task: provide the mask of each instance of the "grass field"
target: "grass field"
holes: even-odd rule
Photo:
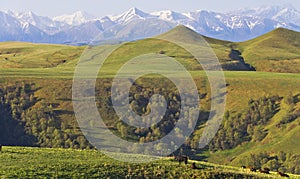
[[[171,158],[164,158],[150,163],[138,164],[122,162],[108,158],[99,151],[93,150],[56,149],[13,147],[4,147],[0,155],[0,177],[3,178],[247,178],[277,178],[278,176],[275,172],[271,172],[269,175],[256,172],[251,172],[247,169],[243,169],[238,167],[233,167],[218,165],[210,163],[189,160],[189,165],[179,164]],[[191,162],[195,162],[199,170],[194,170],[190,168]],[[300,176],[289,174],[291,178],[299,178]],[[146,156],[135,155],[134,157],[142,158]],[[123,154],[119,154],[119,158],[123,156]]]

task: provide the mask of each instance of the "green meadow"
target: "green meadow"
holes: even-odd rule
[[[279,178],[278,174],[274,172],[268,175],[255,172],[251,172],[247,169],[243,169],[239,167],[234,167],[219,165],[211,163],[190,160],[190,163],[194,162],[199,169],[191,169],[189,165],[181,164],[180,166],[172,157],[159,159],[150,163],[141,163],[141,164],[121,162],[107,157],[99,151],[93,150],[56,149],[21,147],[4,147],[2,152],[0,160],[2,164],[0,167],[0,174],[2,178]],[[289,174],[290,178],[297,178],[300,176]],[[131,157],[141,158],[146,157],[141,155],[136,155]],[[122,158],[124,154],[118,154],[118,157]]]

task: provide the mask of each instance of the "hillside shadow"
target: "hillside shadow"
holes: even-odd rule
[[[300,102],[300,94],[298,94],[294,96],[294,102],[296,103]]]
[[[58,98],[55,100],[64,101],[72,101],[72,98]]]
[[[207,162],[207,155],[206,157],[203,153],[203,150],[189,150],[191,151],[187,152],[190,159],[192,160],[203,161]]]
[[[11,114],[2,106],[4,105],[0,105],[0,124],[1,122],[0,129],[0,144],[6,146],[36,146],[36,144],[38,140],[35,136],[31,135],[26,132],[25,124],[21,121],[19,121],[13,118]]]

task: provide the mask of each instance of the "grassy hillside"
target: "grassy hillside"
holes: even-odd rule
[[[299,152],[300,154],[299,146],[300,144],[297,138],[299,137],[300,111],[299,95],[291,96],[288,95],[281,99],[279,103],[275,102],[275,112],[271,113],[271,117],[268,120],[262,117],[258,120],[258,124],[253,131],[249,128],[250,122],[245,130],[250,134],[251,139],[246,142],[247,138],[243,139],[242,143],[233,148],[228,148],[225,150],[219,150],[213,153],[207,153],[209,157],[208,161],[217,161],[224,164],[245,165],[261,165],[271,167],[269,166],[277,167],[277,169],[285,169],[294,166],[295,168],[300,159]],[[265,159],[260,158],[263,156],[258,157],[252,161],[248,158],[253,155],[263,155]],[[236,123],[234,117],[230,118],[232,124]],[[224,119],[225,125],[226,126],[230,120]],[[262,116],[265,108],[259,112]],[[225,136],[224,141],[230,141],[230,136],[227,140]],[[290,164],[293,160],[297,160],[294,164]],[[284,159],[281,159],[281,155],[284,155]],[[289,104],[288,99],[293,102]],[[235,116],[231,112],[230,115]],[[241,120],[245,120],[243,116]],[[239,128],[243,128],[242,124]],[[254,160],[257,164],[253,164]],[[270,160],[273,160],[273,165]],[[257,162],[262,160],[262,163]],[[298,174],[299,169],[296,170]]]
[[[20,84],[25,83],[34,85],[35,90],[33,94],[36,99],[35,104],[28,109],[28,115],[30,115],[29,111],[40,110],[48,110],[51,105],[52,116],[55,120],[54,126],[59,125],[57,129],[63,131],[58,133],[50,132],[54,130],[49,122],[46,134],[42,132],[32,133],[26,129],[22,130],[30,134],[34,134],[37,141],[42,140],[42,146],[82,148],[89,148],[81,136],[81,132],[77,128],[76,120],[73,111],[71,86],[72,88],[72,79],[68,76],[64,77],[60,74],[50,76],[47,74],[42,74],[38,78],[30,76],[28,77],[9,77],[1,78],[1,90],[3,86],[15,86],[16,81]],[[226,109],[233,115],[247,111],[249,99],[256,100],[264,96],[278,95],[282,98],[288,96],[291,92],[295,99],[295,103],[292,112],[293,113],[300,109],[300,103],[296,96],[300,94],[299,88],[300,76],[295,74],[270,73],[244,72],[225,72],[227,86],[227,102]],[[292,113],[286,108],[284,103],[280,102],[274,116],[263,126],[263,130],[267,130],[267,135],[263,140],[255,141],[249,141],[240,144],[232,149],[218,150],[212,153],[206,152],[202,156],[208,161],[239,166],[246,165],[241,159],[251,154],[256,154],[260,152],[267,151],[275,154],[279,151],[283,151],[289,153],[299,154],[300,152],[298,147],[300,144],[298,139],[300,118],[299,117],[291,122],[285,123],[279,127],[275,126],[282,121],[286,115]],[[208,93],[206,97],[201,100],[201,106],[204,110],[209,110],[209,86],[206,81],[203,73],[197,73],[195,71],[193,75],[199,88],[199,93],[202,94]],[[110,87],[107,85],[110,79],[99,79],[98,86],[105,89]],[[103,98],[107,98],[109,94],[99,91],[99,97]],[[3,137],[11,135],[15,132],[12,127]],[[112,112],[107,118],[115,118]],[[201,128],[194,133],[197,134],[202,132]],[[156,83],[160,79],[152,80],[152,83]],[[115,127],[116,135],[121,135]],[[110,122],[110,126],[114,126],[115,122]],[[149,85],[143,81],[142,84]]]
[[[225,70],[237,71],[238,70],[250,70],[249,65],[253,66],[257,71],[274,72],[299,73],[300,65],[300,41],[300,33],[285,29],[279,28],[264,35],[246,42],[236,43],[203,37],[212,48],[219,60]],[[76,47],[61,45],[36,44],[16,42],[2,42],[0,45],[0,68],[54,68],[59,67],[66,68],[73,70],[77,62],[85,47]],[[199,70],[201,67],[188,52],[175,45],[162,40],[152,39],[147,39],[134,42],[127,43],[115,52],[112,58],[117,57],[116,60],[112,60],[108,68],[118,67],[121,59],[125,61],[129,58],[139,54],[143,54],[149,52],[159,53],[160,51],[164,51],[166,55],[174,57],[183,64],[190,70]],[[189,29],[183,26],[178,26],[170,31],[157,37],[179,38],[183,41],[189,39],[190,43],[195,39],[199,38],[200,35]],[[117,58],[121,56],[123,58]]]
[[[300,33],[293,31],[281,28],[280,28],[254,39],[244,42],[235,44],[241,50],[242,54],[245,59],[247,63],[249,63],[253,66],[259,71],[282,72],[286,72],[299,73],[300,65]]]
[[[2,42],[0,45],[0,67],[3,68],[47,68],[56,67],[63,64],[68,63],[74,60],[78,60],[84,48],[85,47],[76,47],[61,45],[36,44],[20,42]]]
[[[212,47],[216,54],[219,60],[224,63],[225,62],[229,60],[231,60],[229,56],[230,50],[230,46],[233,44],[230,42],[211,38],[203,36],[184,26],[180,25],[167,32],[156,37],[161,38],[174,39],[178,40],[182,42],[192,43],[195,42],[200,39],[203,40],[203,44],[206,43]]]
[[[100,151],[90,150],[56,149],[23,148],[21,147],[4,147],[2,152],[0,154],[0,160],[1,164],[0,169],[0,177],[3,178],[127,178],[207,178],[277,178],[279,175],[274,172],[268,175],[257,172],[251,172],[247,169],[242,169],[238,167],[231,167],[196,161],[190,161],[188,165],[180,164],[179,166],[177,162],[170,158],[164,158],[157,161],[145,164],[135,164],[116,161],[105,156]],[[195,162],[198,169],[191,169],[190,167],[192,162]],[[142,158],[147,157],[148,156],[136,155],[131,157]],[[290,178],[298,178],[298,175],[289,174]],[[118,157],[122,158],[124,154],[119,154]]]
[[[239,166],[244,165],[255,165],[250,162],[263,162],[256,165],[300,173],[297,167],[299,162],[299,149],[300,119],[299,115],[300,107],[300,76],[298,63],[299,55],[299,33],[283,29],[278,29],[260,37],[243,43],[233,43],[204,37],[213,49],[225,69],[235,71],[224,71],[227,86],[226,101],[226,110],[229,114],[214,142],[210,146],[212,150],[198,151],[190,155],[194,157],[202,157],[209,161]],[[25,145],[49,147],[80,148],[91,148],[78,127],[74,114],[72,102],[72,84],[73,74],[79,58],[85,47],[77,47],[58,45],[37,44],[13,42],[0,43],[0,143],[12,145]],[[205,72],[201,71],[201,67],[193,57],[181,47],[165,41],[152,38],[126,43],[109,56],[98,76],[96,92],[98,109],[108,118],[107,124],[117,135],[122,136],[124,132],[109,104],[110,87],[112,78],[119,68],[126,62],[133,57],[147,53],[161,53],[174,58],[185,66],[191,73],[197,85],[201,99],[201,114],[200,121],[195,132],[184,148],[194,148],[206,120],[210,107],[210,89]],[[161,77],[150,76],[138,80],[132,89],[131,104],[147,101],[154,91],[167,90],[162,92],[167,100],[173,104],[177,104],[179,99],[172,85],[162,82]],[[90,176],[104,176],[93,168],[104,167],[96,164],[85,163],[79,154],[77,160],[83,162],[84,166],[62,163],[56,168],[46,167],[46,161],[55,166],[54,162],[45,160],[43,176],[61,176],[65,171],[68,175],[81,176],[82,173],[73,173],[67,169],[79,167],[82,171],[91,166]],[[129,134],[130,140],[154,140],[149,137],[157,129],[154,137],[159,138],[167,132],[158,126],[144,131],[131,128],[127,126],[125,133]],[[187,28],[180,26],[161,36],[178,37],[191,40],[196,39],[199,35]],[[7,161],[9,156],[18,158],[24,149],[25,156],[37,152],[52,154],[44,151],[19,148],[8,148],[3,160]],[[44,167],[35,169],[35,163],[39,158],[32,162],[31,169],[24,170],[17,166],[17,174],[13,174],[14,169],[0,168],[0,174],[9,169],[11,175],[33,176],[35,170],[42,171]],[[169,109],[170,116],[166,117],[165,121],[176,121],[177,109]],[[135,108],[141,114],[147,112],[147,105]],[[96,57],[87,62],[91,65],[99,64]],[[249,70],[250,65],[263,72],[240,71]],[[129,172],[125,170],[113,169],[117,176],[122,175],[117,172]],[[288,160],[279,159],[282,151]],[[17,164],[12,161],[7,168],[11,168]],[[93,156],[92,151],[79,151]],[[56,170],[64,172],[52,173],[47,170]],[[169,171],[176,165],[171,162]],[[292,99],[293,103],[288,103],[285,99]],[[183,174],[174,172],[174,177]],[[249,159],[253,154],[255,161]],[[164,126],[171,127],[170,122]],[[218,169],[216,173],[224,173]],[[99,157],[99,163],[104,160]],[[121,166],[129,165],[117,163]],[[277,100],[272,101],[275,95]],[[244,138],[246,141],[237,141]],[[234,167],[233,171],[240,170]],[[210,172],[205,171],[209,177]],[[15,157],[13,151],[17,151]],[[58,156],[64,156],[64,152]],[[112,164],[106,165],[111,168]],[[191,172],[188,168],[187,173]]]

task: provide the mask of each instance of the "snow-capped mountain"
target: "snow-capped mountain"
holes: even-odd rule
[[[284,22],[298,24],[299,26],[300,20],[300,12],[296,10],[296,9],[289,5],[284,5],[286,6],[264,6],[259,8],[249,9],[245,9],[240,11],[240,14],[248,14],[254,16],[262,17],[274,20],[281,22]]]
[[[168,21],[172,22],[185,21],[189,19],[190,18],[185,15],[180,13],[178,13],[170,10],[166,10],[164,11],[160,11],[151,13],[151,15],[152,15],[162,20]]]
[[[17,18],[9,14],[4,12],[0,12],[0,40],[3,41],[12,41],[16,40],[21,41],[26,41],[37,42],[42,40],[47,37],[47,33],[46,33],[28,22],[23,22],[21,21]]]
[[[53,20],[56,21],[65,23],[72,26],[77,26],[79,25],[95,19],[96,19],[96,17],[85,12],[81,11],[78,11],[72,14],[67,14],[60,16],[54,17]]]
[[[8,15],[9,14],[17,19],[23,24],[29,24],[41,30],[50,35],[54,34],[60,31],[69,27],[67,24],[62,23],[55,21],[52,19],[48,17],[39,16],[32,12],[31,11],[27,12],[18,12],[8,11]]]
[[[118,41],[129,41],[149,37],[160,34],[169,30],[179,24],[184,25],[203,35],[215,38],[232,41],[244,41],[261,35],[276,28],[281,27],[287,28],[293,30],[300,31],[300,12],[291,6],[264,6],[259,8],[247,9],[241,9],[226,13],[221,13],[202,10],[192,12],[180,13],[169,10],[147,13],[136,8],[132,8],[125,12],[118,15],[108,15],[101,18],[97,18],[84,12],[79,11],[72,14],[51,18],[37,15],[31,12],[0,11],[0,41],[5,41],[9,40],[22,41],[52,43],[58,43],[79,44],[88,43],[92,41],[105,41],[109,40]]]
[[[136,8],[133,8],[129,9],[129,10],[125,12],[120,15],[114,16],[110,16],[111,20],[115,22],[116,23],[121,24],[125,24],[132,21],[137,20],[143,20],[147,18],[152,17],[150,15]]]

